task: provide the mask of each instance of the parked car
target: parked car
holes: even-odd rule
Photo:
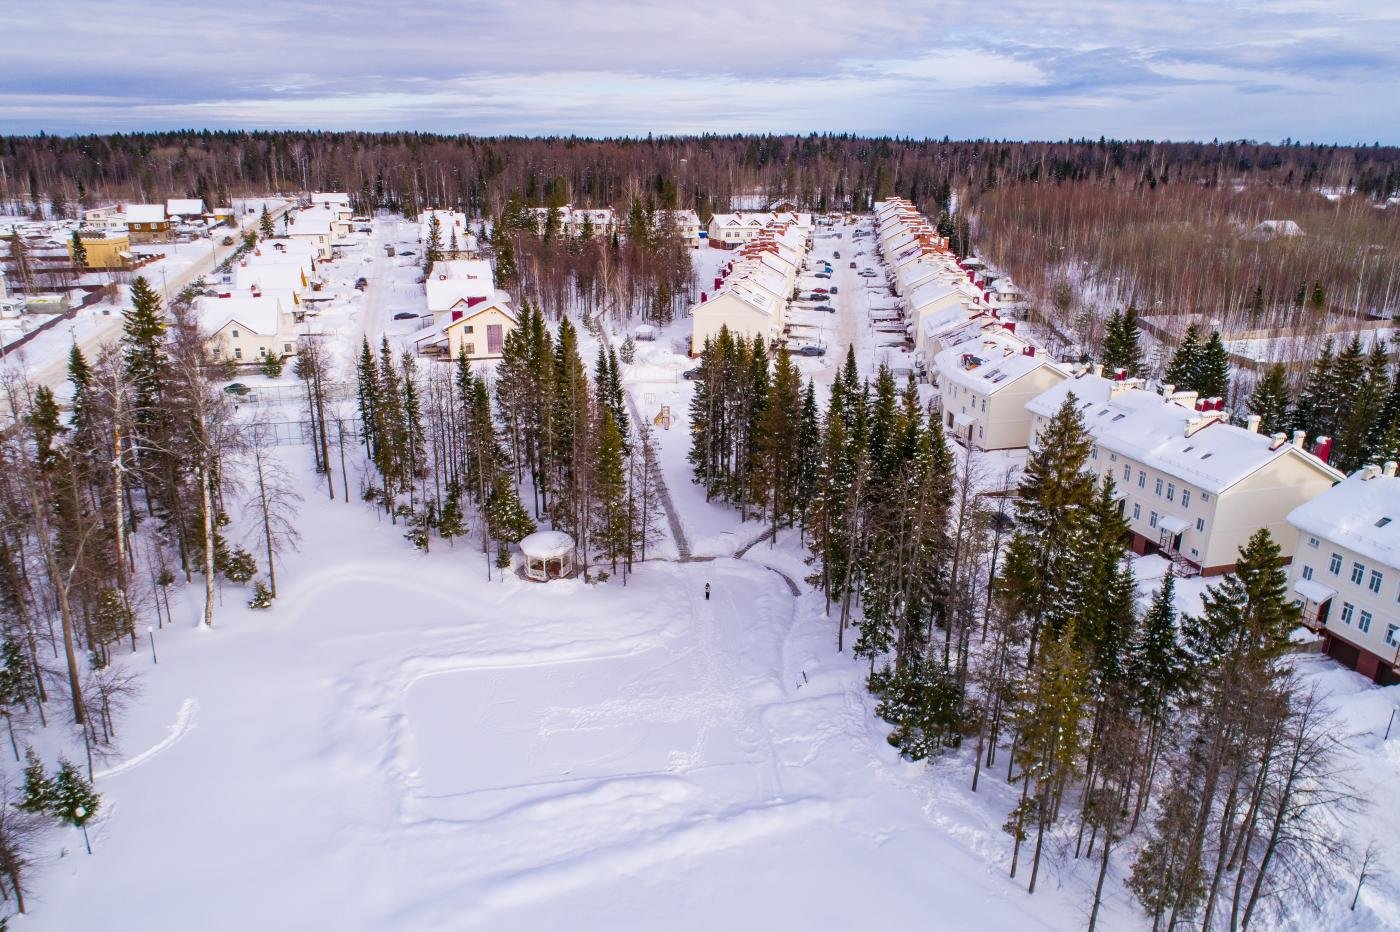
[[[814,277],[821,279],[831,279],[831,274],[826,272],[818,272]]]
[[[683,372],[683,378],[687,380],[694,380],[700,378],[702,374],[702,370],[700,367],[696,367]]]
[[[414,256],[415,252],[408,250],[399,250],[397,254],[400,256]]]
[[[834,251],[832,256],[836,259],[840,259],[841,255],[839,251]]]
[[[813,345],[806,345],[801,347],[797,351],[797,355],[808,357],[819,357],[824,356],[826,351],[824,347]]]
[[[828,288],[818,287],[811,290],[814,296],[816,295],[824,295],[828,294]],[[816,300],[822,300],[822,298],[813,298]]]
[[[404,311],[406,312],[400,312],[393,315],[393,320],[402,320],[415,319],[420,316],[414,313]]]
[[[835,308],[830,305],[819,305],[812,309],[816,311],[831,313],[835,313]]]
[[[246,396],[252,391],[246,384],[235,382],[225,387],[225,393],[238,396]]]
[[[367,287],[367,278],[361,277],[355,281],[354,287],[358,290],[364,291]]]
[[[830,295],[837,295],[839,292],[839,287],[834,285],[830,289]]]
[[[871,278],[876,276],[876,274],[873,270],[869,269],[864,269],[859,274],[863,277]]]

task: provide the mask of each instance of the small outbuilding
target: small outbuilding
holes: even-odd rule
[[[554,579],[573,577],[575,571],[574,562],[574,540],[570,535],[561,531],[548,530],[534,532],[522,539],[519,545],[525,560],[524,570],[527,579],[544,582]]]

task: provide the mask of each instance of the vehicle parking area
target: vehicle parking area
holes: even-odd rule
[[[906,335],[902,304],[890,289],[888,267],[878,254],[873,218],[867,215],[819,223],[812,233],[812,245],[798,279],[798,295],[789,305],[785,330],[786,345],[806,377],[828,385],[845,361],[849,348],[854,346],[861,373],[872,373],[881,365],[887,365],[901,382],[910,373],[920,377],[911,339]]]

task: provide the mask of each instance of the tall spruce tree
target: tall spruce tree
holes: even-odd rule
[[[1248,412],[1260,418],[1259,431],[1267,435],[1289,430],[1290,425],[1289,395],[1286,369],[1279,363],[1270,366],[1256,385],[1247,403]]]
[[[1292,415],[1292,430],[1303,430],[1310,437],[1327,434],[1334,422],[1340,399],[1339,389],[1336,380],[1337,361],[1332,340],[1330,336],[1325,342],[1322,350],[1310,369]]]
[[[1139,327],[1136,310],[1130,306],[1126,312],[1113,311],[1107,323],[1101,361],[1105,371],[1111,374],[1120,369],[1124,370],[1129,378],[1139,377],[1142,373],[1142,356]]]
[[[1171,360],[1163,377],[1163,381],[1180,389],[1192,389],[1199,373],[1203,348],[1198,326],[1192,322],[1187,328]]]
[[[1226,398],[1230,381],[1229,356],[1218,329],[1212,333],[1200,353],[1195,372],[1187,387],[1198,392],[1201,398]]]

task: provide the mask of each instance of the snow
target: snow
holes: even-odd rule
[[[126,204],[124,212],[127,223],[157,223],[167,221],[165,204]]]
[[[541,559],[555,558],[572,552],[575,545],[573,538],[564,532],[552,530],[535,531],[521,540],[519,546],[524,555]]]
[[[1377,475],[1367,479],[1367,472],[1359,470],[1321,495],[1293,510],[1288,516],[1289,523],[1306,533],[1337,543],[1390,567],[1400,567],[1400,480],[1393,476]]]

